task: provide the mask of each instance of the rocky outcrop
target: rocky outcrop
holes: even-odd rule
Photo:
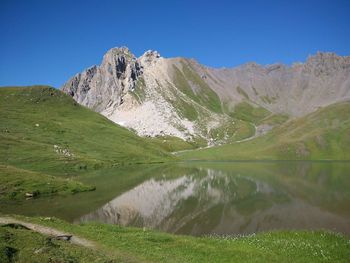
[[[100,66],[94,66],[76,75],[67,82],[62,88],[64,92],[70,95],[79,103],[93,109],[99,113],[109,107],[117,107],[123,103],[123,96],[129,91],[135,89],[135,84],[138,78],[142,73],[141,67],[135,56],[125,47],[120,48],[112,48],[104,55],[103,60]]]
[[[160,54],[156,51],[151,50],[147,50],[139,59],[141,65],[145,66],[149,66],[156,63],[157,59],[161,58],[160,57]]]

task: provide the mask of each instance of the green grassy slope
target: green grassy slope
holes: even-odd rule
[[[272,114],[269,111],[262,107],[255,107],[245,101],[244,101],[234,106],[234,111],[229,113],[234,118],[253,123],[258,124],[261,120]]]
[[[213,112],[220,113],[222,112],[221,103],[220,99],[218,96],[208,85],[192,68],[189,62],[185,60],[181,60],[181,70],[174,65],[174,80],[175,86],[179,89],[185,94],[199,104]],[[191,87],[191,85],[196,87],[195,92]]]
[[[212,148],[182,153],[181,157],[185,159],[216,160],[261,159],[281,159],[290,160],[303,159],[307,160],[311,159],[316,160],[322,159],[343,160],[350,160],[350,102],[343,102],[320,109],[313,113],[301,118],[289,121],[274,129],[264,136],[245,142],[229,144]]]
[[[12,199],[25,198],[25,193],[32,193],[38,196],[73,193],[95,189],[91,186],[84,185],[76,181],[63,179],[51,176],[73,176],[79,173],[104,166],[119,165],[134,163],[140,163],[159,162],[173,159],[170,155],[165,152],[165,147],[148,139],[141,138],[128,130],[113,123],[103,116],[77,104],[73,99],[60,91],[46,86],[34,86],[30,87],[0,87],[0,199]]]
[[[99,262],[107,259],[119,262],[321,262],[347,262],[350,255],[349,239],[340,235],[323,232],[279,232],[265,233],[244,237],[207,237],[197,238],[186,236],[177,236],[155,231],[101,224],[95,224],[73,225],[57,219],[21,218],[22,220],[29,221],[63,230],[80,236],[96,242],[98,246],[97,250],[88,250],[80,247],[65,244],[61,242],[55,242],[56,247],[48,244],[45,238],[28,230],[12,229],[5,227],[0,231],[0,258],[6,258],[6,247],[14,249],[13,258],[20,262],[24,262],[28,258],[38,261],[52,257],[62,256],[61,262]],[[37,253],[35,259],[31,255],[31,250],[43,248],[41,253]],[[25,245],[28,240],[32,240],[29,246]]]
[[[79,105],[71,98],[60,91],[49,87],[41,86],[34,87],[0,88],[0,162],[26,169],[46,172],[52,174],[61,174],[65,172],[69,173],[76,170],[96,167],[106,164],[115,164],[162,161],[170,158],[160,147],[137,136],[128,130],[113,123],[99,114]]]
[[[11,199],[22,199],[26,197],[26,194],[32,194],[34,198],[41,196],[45,196],[49,195],[58,194],[62,195],[69,194],[74,194],[78,192],[82,192],[87,191],[94,190],[94,186],[88,186],[76,181],[57,177],[41,173],[20,169],[10,166],[0,165],[0,201]]]

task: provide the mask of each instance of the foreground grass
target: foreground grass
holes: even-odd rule
[[[234,143],[212,148],[181,153],[181,157],[186,160],[190,159],[201,160],[299,160],[350,160],[350,102],[343,102],[326,107],[319,110],[304,117],[288,121],[265,135],[249,141],[238,143]]]
[[[77,181],[65,179],[41,173],[20,169],[10,166],[0,165],[0,201],[12,199],[24,199],[28,193],[29,194],[36,198],[42,196],[54,195],[58,194],[62,195],[94,190],[95,188],[91,186],[85,185]]]
[[[49,219],[17,217],[22,220],[56,228],[96,242],[99,247],[94,251],[74,246],[70,247],[60,242],[57,247],[51,247],[33,257],[33,250],[45,246],[45,238],[28,230],[10,230],[6,228],[1,232],[0,243],[2,248],[0,257],[6,258],[4,247],[12,248],[17,251],[13,256],[20,262],[40,262],[57,253],[66,253],[67,257],[62,257],[61,262],[96,262],[107,259],[126,262],[237,262],[347,262],[350,256],[350,242],[348,238],[337,234],[319,231],[320,232],[293,231],[264,233],[242,237],[204,237],[198,238],[187,236],[178,236],[149,230],[101,224],[95,224],[73,225],[54,218]],[[4,239],[4,235],[10,235],[11,238]],[[68,261],[69,256],[74,261]],[[31,240],[31,244],[26,243]]]
[[[0,262],[4,263],[17,262],[21,262],[25,263],[30,262],[84,262],[108,262],[109,258],[100,252],[87,249],[80,246],[71,244],[65,241],[57,240],[42,235],[18,226],[0,226]]]

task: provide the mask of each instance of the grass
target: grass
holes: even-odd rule
[[[0,262],[6,263],[17,262],[21,262],[25,263],[30,262],[73,262],[108,262],[109,258],[101,253],[97,251],[90,250],[77,245],[70,244],[65,241],[56,240],[28,230],[19,226],[12,227],[8,226],[0,226]]]
[[[146,94],[144,88],[145,90],[145,82],[142,76],[136,81],[135,88],[133,91],[130,91],[130,94],[135,97],[136,100],[140,103],[142,103],[146,98]]]
[[[169,90],[176,99],[172,99],[168,98],[165,94],[164,98],[175,108],[177,112],[182,118],[186,118],[191,121],[193,121],[197,120],[199,115],[197,110],[193,103],[191,101],[187,101],[177,94],[176,93],[175,89],[169,84]]]
[[[222,146],[182,153],[181,157],[185,159],[208,160],[263,160],[267,159],[272,160],[322,160],[326,159],[337,160],[350,160],[350,102],[345,102],[328,106],[306,116],[298,119],[291,120],[277,127],[267,134],[247,142],[227,144]]]
[[[236,105],[235,104],[234,111],[230,113],[230,117],[231,116],[235,118],[257,124],[263,119],[270,115],[271,114],[269,111],[262,107],[256,107],[245,101],[244,101],[240,103]]]
[[[286,122],[289,118],[287,115],[283,114],[272,114],[260,120],[258,124],[265,124],[273,126],[280,125]]]
[[[202,104],[212,111],[217,113],[221,113],[222,112],[220,99],[218,96],[209,86],[193,69],[190,63],[185,63],[185,61],[182,61],[182,69],[184,74],[186,78],[191,84],[197,86],[195,87],[200,89],[200,90],[196,92],[196,96]]]
[[[186,118],[191,121],[193,121],[197,120],[199,115],[195,107],[188,102],[181,98],[177,98],[176,102],[174,102],[172,103],[178,111],[179,112],[181,117]]]
[[[152,143],[157,145],[165,151],[168,152],[173,152],[177,151],[194,149],[200,146],[201,146],[200,142],[195,142],[197,141],[191,142],[185,141],[180,138],[171,136],[157,136],[159,137],[149,138],[149,139]]]
[[[25,199],[25,193],[32,194],[34,198],[41,196],[73,194],[80,192],[95,190],[95,188],[81,183],[74,180],[60,178],[45,174],[16,168],[11,166],[0,165],[0,201],[12,199]]]
[[[124,165],[128,164],[160,162],[173,160],[172,156],[165,152],[165,147],[146,138],[139,137],[130,131],[113,123],[101,115],[77,104],[71,97],[56,89],[45,86],[34,86],[30,87],[5,87],[0,89],[0,199],[15,199],[22,198],[26,192],[38,196],[73,193],[90,190],[94,190],[92,186],[84,185],[76,181],[59,178],[52,176],[69,177],[106,166]]]
[[[79,105],[71,98],[60,91],[46,86],[0,88],[0,163],[6,164],[25,169],[53,174],[73,174],[83,170],[97,168],[104,165],[114,164],[160,162],[171,158],[159,146],[139,137],[130,131],[115,124],[99,114]]]
[[[118,226],[92,223],[79,225],[75,225],[53,218],[49,220],[41,218],[31,218],[19,217],[23,220],[52,227],[72,233],[96,242],[98,246],[98,250],[88,250],[59,242],[56,248],[54,247],[37,254],[35,258],[28,255],[35,249],[46,247],[47,239],[28,230],[8,229],[8,227],[2,228],[0,243],[2,248],[0,257],[6,258],[6,247],[18,251],[12,255],[17,261],[22,262],[29,259],[38,260],[44,260],[57,253],[62,256],[62,261],[67,263],[70,258],[83,262],[106,260],[106,259],[125,262],[261,262],[346,262],[350,256],[350,246],[349,239],[341,235],[320,231],[316,232],[298,231],[288,231],[264,233],[240,237],[227,237],[211,236],[198,238],[187,236],[173,235],[146,229],[128,228]]]
[[[233,142],[245,139],[250,137],[254,135],[255,133],[255,128],[250,122],[244,121],[237,119],[230,119],[230,121],[228,121],[219,126],[219,127],[211,129],[208,135],[216,141],[219,141],[223,143]]]
[[[218,113],[222,113],[221,104],[220,98],[218,96],[195,71],[191,68],[190,64],[184,61],[181,61],[182,71],[175,66],[173,66],[174,72],[174,82],[176,87],[186,95],[196,102],[213,112]]]

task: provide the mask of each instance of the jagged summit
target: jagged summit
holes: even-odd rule
[[[315,73],[320,75],[323,74],[332,74],[337,72],[338,71],[345,70],[350,68],[350,56],[338,56],[337,54],[329,52],[317,52],[316,55],[310,56],[308,58],[305,64],[304,63],[304,67],[310,70],[313,69]]]
[[[109,54],[118,55],[124,55],[122,54],[127,55],[134,56],[131,51],[130,51],[128,47],[124,46],[120,46],[122,47],[114,47],[108,50],[105,55]]]
[[[333,52],[329,52],[317,51],[316,54],[310,55],[309,56],[308,55],[307,62],[312,61],[324,61],[329,60],[327,61],[332,61],[337,60],[335,61],[348,60],[349,62],[350,56],[340,56]]]
[[[285,114],[291,118],[301,116],[333,103],[350,99],[350,57],[339,56],[334,53],[320,52],[307,58],[306,63],[297,63],[290,66],[279,63],[268,65],[260,65],[254,62],[231,68],[216,69],[204,66],[191,59],[179,58],[163,58],[157,51],[149,50],[138,58],[126,47],[111,48],[104,56],[101,65],[91,67],[76,75],[63,85],[62,90],[73,97],[77,102],[99,112],[119,124],[133,129],[141,136],[171,135],[188,140],[201,138],[209,142],[225,141],[231,138],[245,138],[238,134],[243,120],[256,133],[266,128],[261,128],[261,122],[244,117],[238,112],[243,104],[250,107],[250,113],[260,111],[263,117]]]
[[[151,50],[147,50],[139,59],[140,63],[143,65],[149,66],[150,65],[156,63],[157,60],[161,57],[159,53],[157,51]]]

